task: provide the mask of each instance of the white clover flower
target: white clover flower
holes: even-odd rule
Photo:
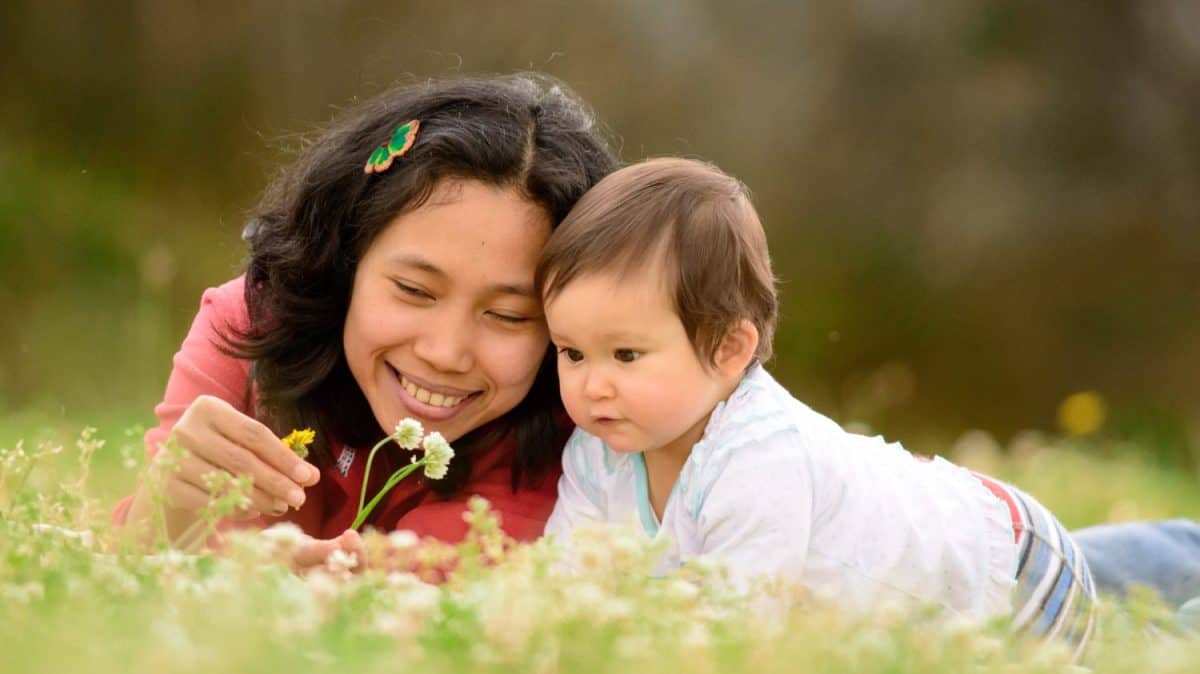
[[[426,436],[422,444],[425,454],[424,475],[432,479],[442,479],[447,474],[448,466],[455,453],[453,449],[440,433],[435,431]]]
[[[407,574],[403,579],[393,578],[388,578],[389,585],[396,591],[392,596],[392,605],[395,610],[400,610],[419,615],[428,615],[438,608],[442,600],[442,591],[439,587],[422,581],[413,574]]]
[[[395,530],[387,534],[387,540],[389,545],[392,549],[400,551],[413,549],[418,546],[419,540],[415,533],[410,530],[403,529],[399,530]]]
[[[94,535],[92,531],[84,530],[73,530],[46,523],[35,523],[31,526],[33,531],[39,533],[48,533],[59,536],[65,539],[77,541],[85,548],[91,548],[94,542]],[[62,506],[60,504],[55,504],[56,509]]]
[[[298,526],[290,522],[280,522],[260,531],[260,536],[281,552],[289,552],[299,547],[308,538]]]
[[[388,587],[396,589],[406,589],[423,583],[415,574],[407,571],[389,571],[384,578],[384,582]]]
[[[666,596],[669,600],[680,603],[690,602],[699,596],[700,592],[699,588],[694,584],[684,579],[675,578],[667,581],[663,589]]]
[[[338,549],[331,552],[328,556],[325,563],[326,568],[334,575],[344,577],[348,576],[353,569],[358,566],[357,554]]]
[[[420,422],[411,418],[404,418],[397,423],[393,437],[396,443],[401,447],[407,450],[413,450],[420,446],[424,430]]]
[[[3,598],[19,604],[28,604],[35,600],[39,600],[43,598],[45,593],[43,585],[37,581],[31,581],[23,584],[7,584],[0,588],[0,594]]]
[[[598,608],[603,605],[608,596],[602,588],[593,582],[587,581],[580,581],[567,586],[563,594],[564,606],[568,615],[574,616],[578,615],[590,616],[596,613]]]
[[[340,590],[340,586],[336,579],[327,572],[319,569],[308,574],[305,578],[305,583],[314,599],[321,605],[328,605],[336,599]]]
[[[603,622],[611,622],[624,621],[634,615],[635,609],[634,605],[630,600],[620,597],[608,596],[601,604],[596,607],[595,616]]]
[[[680,639],[680,644],[686,648],[693,649],[704,649],[709,647],[711,643],[711,635],[708,626],[702,623],[691,623],[685,628],[684,633]]]

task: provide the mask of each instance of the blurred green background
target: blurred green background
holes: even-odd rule
[[[1059,403],[1077,391],[1095,391],[1106,407],[1100,434],[1136,442],[1154,462],[1191,472],[1200,462],[1200,3],[853,0],[838,2],[624,0],[561,2],[112,2],[6,0],[0,7],[0,413],[22,432],[38,423],[148,423],[202,289],[239,273],[243,216],[267,181],[312,130],[346,106],[399,80],[537,68],[562,78],[591,103],[625,161],[667,153],[712,159],[751,186],[768,230],[784,302],[774,370],[795,393],[842,422],[860,422],[923,451],[938,452],[967,428],[986,428],[1004,441],[1025,427],[1054,430]]]

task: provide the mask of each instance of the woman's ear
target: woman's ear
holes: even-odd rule
[[[716,368],[723,376],[733,379],[740,378],[753,359],[759,343],[759,334],[757,328],[748,320],[742,319],[727,332],[719,345],[714,358],[714,364]]]

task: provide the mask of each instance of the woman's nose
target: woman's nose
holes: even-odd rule
[[[414,344],[413,350],[415,355],[429,364],[431,368],[441,372],[468,372],[473,366],[476,335],[471,317],[468,312],[446,311],[432,311],[421,324],[420,333]]]

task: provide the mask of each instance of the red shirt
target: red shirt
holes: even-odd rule
[[[511,461],[515,451],[514,441],[508,437],[472,458],[472,474],[462,490],[446,500],[436,495],[418,473],[410,476],[394,487],[373,512],[373,526],[386,530],[405,529],[451,543],[460,542],[468,528],[462,518],[468,499],[475,494],[487,498],[500,517],[502,528],[515,539],[525,541],[538,538],[554,505],[560,467],[555,463],[537,489],[511,490]],[[221,352],[218,332],[230,327],[246,329],[249,323],[242,276],[204,292],[199,311],[174,361],[164,398],[154,409],[160,424],[145,433],[147,455],[153,455],[191,402],[204,393],[218,397],[249,415],[244,395],[249,374],[249,362]],[[293,521],[307,533],[318,538],[333,538],[349,528],[357,512],[368,448],[357,448],[350,463],[342,462],[345,474],[335,465],[324,468],[319,483],[307,489],[306,503],[297,511],[292,511],[279,518],[264,517],[248,524],[261,527],[275,521]],[[113,523],[119,527],[124,523],[133,499],[132,495],[118,502],[113,511]],[[340,443],[332,443],[332,457],[346,456]]]

